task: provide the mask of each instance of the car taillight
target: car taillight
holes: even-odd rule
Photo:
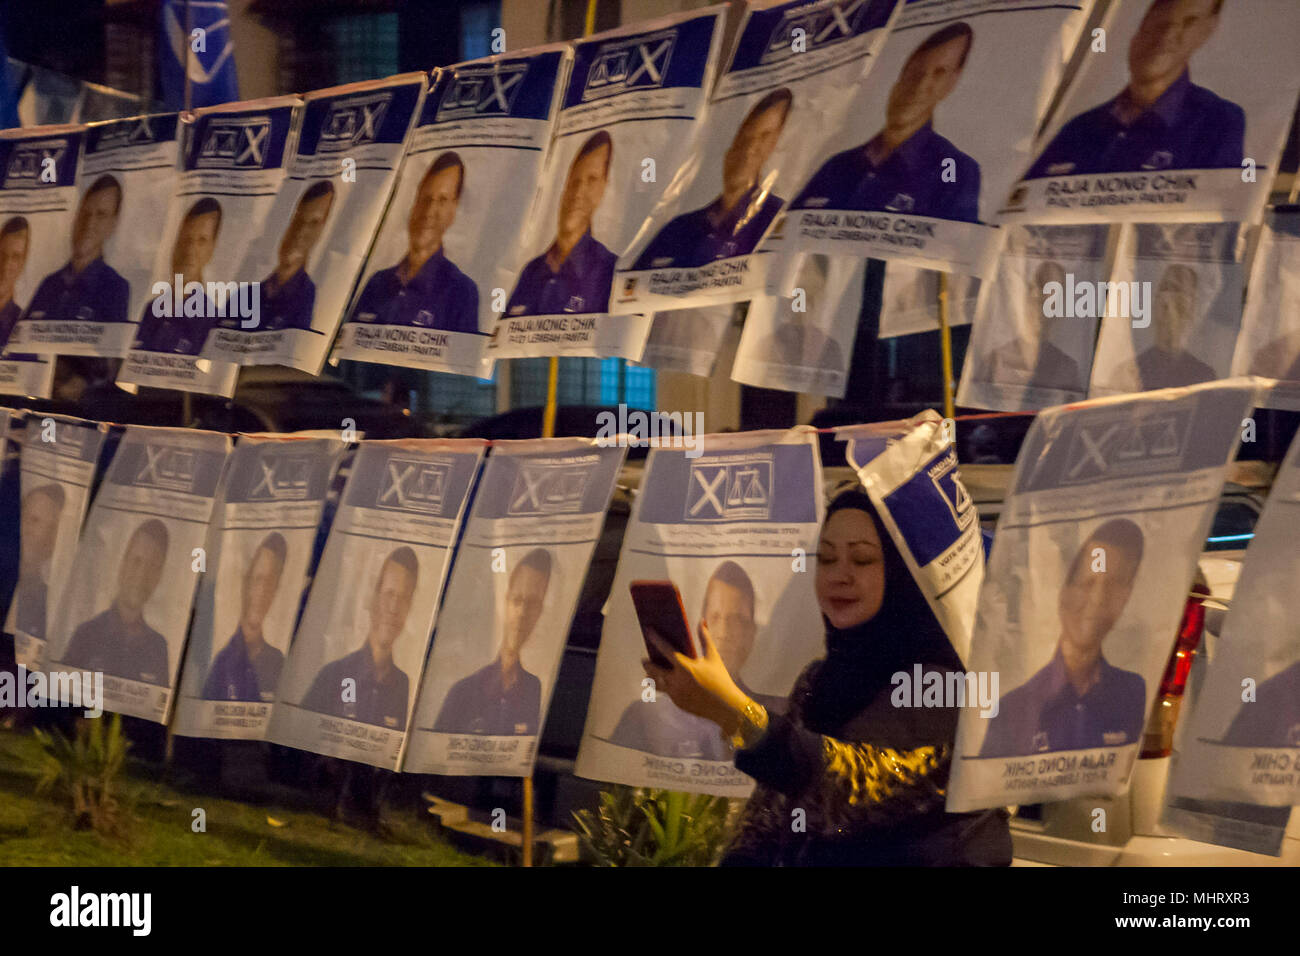
[[[1147,722],[1140,758],[1167,757],[1172,753],[1173,734],[1190,670],[1203,635],[1206,613],[1202,598],[1209,596],[1208,592],[1197,585],[1194,595],[1188,598],[1172,654],[1162,678],[1151,716]]]

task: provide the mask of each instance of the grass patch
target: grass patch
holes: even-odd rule
[[[91,831],[73,831],[63,810],[48,797],[35,795],[40,746],[32,735],[0,730],[0,865],[18,866],[491,866],[493,861],[464,852],[442,840],[412,814],[394,814],[386,822],[390,831],[385,839],[340,823],[333,823],[317,813],[283,806],[254,806],[236,801],[181,791],[141,775],[139,765],[128,765],[124,786],[130,816],[127,841],[107,839]],[[206,813],[206,832],[192,832],[193,810],[201,807]],[[286,825],[276,828],[266,821],[270,816]]]

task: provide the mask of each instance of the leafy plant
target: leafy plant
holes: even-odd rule
[[[126,819],[121,798],[122,773],[130,743],[122,732],[120,715],[114,714],[111,719],[80,719],[74,738],[70,739],[57,729],[52,734],[38,728],[34,732],[42,748],[42,758],[36,791],[42,794],[52,791],[67,803],[72,812],[74,829],[92,829],[104,835],[121,836]]]
[[[707,866],[715,862],[726,840],[729,805],[726,798],[658,789],[619,786],[601,792],[599,808],[574,813],[580,843],[599,866]]]

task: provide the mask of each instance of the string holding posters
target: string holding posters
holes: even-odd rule
[[[820,144],[843,123],[856,94],[863,89],[900,0],[757,0],[747,4],[729,61],[714,84],[705,121],[689,155],[619,263],[610,310],[619,313],[636,313],[744,301],[768,290],[768,275],[782,255],[780,214],[793,193],[813,169]]]
[[[857,96],[845,122],[824,141],[811,177],[800,183],[786,219],[787,243],[794,249],[899,261],[920,267],[982,277],[992,274],[1000,241],[996,214],[1017,174],[1029,161],[1035,131],[1046,112],[1092,3],[1087,0],[1049,5],[1037,0],[908,0],[880,53],[871,81]],[[1007,64],[1016,64],[1015,82],[1008,82]]]
[[[486,445],[478,440],[414,440],[362,442],[354,461],[280,679],[266,738],[274,743],[396,771],[400,764],[407,737],[408,720],[420,680],[443,586],[469,494]]]
[[[1122,227],[1107,293],[1090,388],[1093,397],[1194,384],[1227,378],[1242,319],[1244,233],[1235,222],[1195,224],[1135,224]]]
[[[266,439],[241,435],[230,460],[205,547],[207,568],[200,585],[179,692],[173,732],[184,736],[253,740],[264,739],[276,691],[311,570],[312,554],[328,488],[347,446],[336,439]]]
[[[8,345],[20,320],[29,314],[38,291],[67,263],[67,242],[76,202],[78,161],[85,127],[67,125],[0,130],[0,394],[47,398],[51,396],[55,366],[53,357],[14,351]]]
[[[640,661],[648,655],[629,588],[633,581],[670,581],[678,588],[692,634],[703,621],[731,676],[748,696],[774,712],[784,712],[786,697],[803,666],[821,653],[823,632],[810,574],[824,507],[817,435],[808,429],[697,436],[684,448],[653,448],[622,544],[618,567],[606,606],[593,689],[575,771],[578,776],[623,784],[741,797],[749,794],[754,781],[734,767],[732,749],[715,723],[682,710],[646,676]]]
[[[262,305],[257,281],[241,278],[240,270],[252,241],[261,234],[267,216],[284,181],[293,150],[293,138],[301,100],[295,95],[209,107],[182,116],[182,164],[156,252],[150,296],[141,312],[130,349],[117,375],[117,384],[132,392],[142,385],[227,396],[233,396],[239,365],[202,357],[201,352],[210,332],[223,320],[251,321]]]
[[[1232,361],[1231,374],[1251,374],[1278,380],[1276,385],[1262,395],[1260,406],[1300,411],[1300,314],[1294,306],[1300,299],[1300,207],[1278,207],[1268,211],[1263,222],[1251,270],[1241,327]]]
[[[1296,37],[1300,35],[1300,5],[1287,0],[1115,0],[1089,44],[1089,50],[1037,147],[1036,157],[1001,209],[1003,222],[1166,222],[1257,221],[1262,213],[1300,94],[1300,73],[1294,69]]]
[[[1092,796],[1113,797],[1126,792],[1159,682],[1166,669],[1202,549],[1255,392],[1254,380],[1240,379],[1048,409],[1037,415],[1019,454],[980,593],[967,668],[996,682],[993,707],[961,709],[947,802],[949,812]]]
[[[175,183],[179,147],[177,114],[155,114],[86,125],[78,180],[81,191],[65,244],[65,263],[42,279],[21,321],[14,328],[9,345],[42,354],[59,354],[113,358],[125,356],[136,330],[132,320],[149,297],[149,286],[158,240],[157,227],[165,218]]]
[[[1006,411],[1031,411],[1081,400],[1087,396],[1097,334],[1098,317],[1105,314],[1109,274],[1107,257],[1108,227],[1104,225],[1008,226],[1006,242],[994,276],[982,285],[970,341],[963,364],[957,404]]]
[[[62,595],[66,593],[83,520],[90,501],[90,491],[107,432],[107,425],[67,417],[32,414],[27,415],[20,456],[19,557],[17,582],[3,630],[13,635],[16,663],[30,671],[44,670],[49,623]]]
[[[844,395],[861,309],[867,261],[812,254],[799,256],[792,284],[783,295],[760,295],[751,300],[732,369],[732,380],[751,385],[838,397]]]
[[[1300,516],[1300,440],[1294,439],[1280,467],[1248,547],[1221,636],[1185,731],[1176,742],[1169,787],[1174,795],[1202,800],[1239,802],[1263,806],[1290,807],[1300,803],[1300,779],[1295,762],[1300,749],[1300,643],[1293,628],[1279,627],[1279,622],[1292,621],[1298,604],[1295,583],[1300,572],[1300,556],[1295,545],[1295,533]]]
[[[571,623],[627,447],[568,438],[495,443],[486,464],[452,570],[445,605],[440,613],[402,770],[447,775],[530,776]]]
[[[485,377],[491,376],[492,360],[485,356],[488,332],[503,308],[510,277],[506,268],[520,239],[519,225],[526,220],[550,140],[553,117],[568,61],[567,47],[559,45],[476,60],[439,70],[422,107],[391,203],[371,249],[361,284],[351,305],[332,360],[351,359]]]
[[[300,128],[287,174],[267,216],[261,237],[251,245],[237,273],[244,277],[261,277],[256,287],[256,308],[252,316],[226,315],[210,329],[200,355],[205,359],[246,365],[279,364],[319,375],[391,192],[412,125],[419,111],[427,78],[424,73],[410,74],[316,91],[305,95]]]
[[[204,549],[207,529],[230,446],[228,435],[190,429],[127,426],[91,505],[64,593],[57,604],[49,636],[47,673],[87,674],[103,682],[103,709],[164,724],[168,721],[199,575],[205,566]]]
[[[523,263],[512,280],[504,312],[494,327],[487,354],[496,358],[553,355],[640,358],[652,320],[645,314],[612,314],[611,297],[616,263],[658,202],[699,135],[717,59],[726,7],[715,6],[608,32],[574,43],[572,63],[555,126],[555,135],[536,197],[525,223],[518,258]]]

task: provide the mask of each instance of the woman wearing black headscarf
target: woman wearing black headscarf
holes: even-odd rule
[[[758,781],[722,865],[1007,865],[1011,858],[1011,841],[1005,809],[948,815],[943,811],[958,713],[956,708],[893,705],[893,675],[900,672],[962,671],[962,665],[865,493],[856,489],[837,496],[829,508],[818,545],[815,587],[826,630],[827,656],[808,665],[794,684],[786,715],[770,714],[741,691],[728,673],[701,622],[701,658],[693,660],[674,652],[653,633],[649,637],[674,664],[665,669],[643,660],[646,671],[679,708],[714,721],[736,749],[735,766]]]

